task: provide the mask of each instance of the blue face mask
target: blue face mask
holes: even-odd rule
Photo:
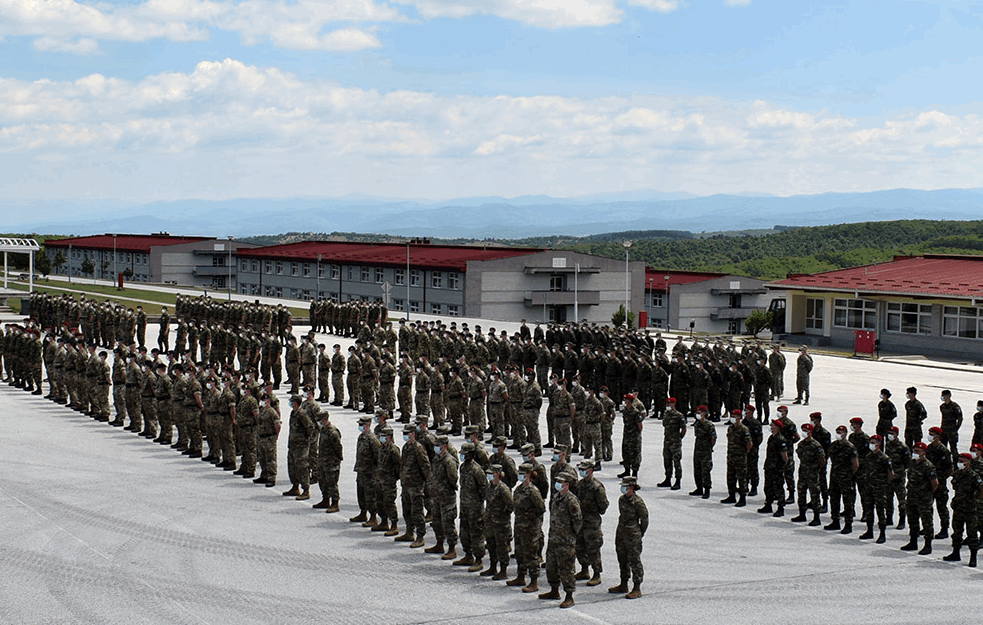
[[[621,485],[620,490],[622,494],[627,494],[628,490],[628,487],[626,486],[622,486]]]
[[[490,474],[489,473],[486,477],[489,484],[493,483],[494,476]]]
[[[466,456],[463,454],[462,454],[458,456],[461,463],[467,462],[466,461]]]
[[[388,441],[388,437],[384,435],[382,436],[380,436],[379,439],[381,443],[385,443]]]
[[[578,470],[578,475],[579,473],[580,478],[586,478],[587,476],[587,471],[585,470]]]
[[[559,461],[559,455],[557,454],[553,454],[552,457],[552,461],[555,462]]]
[[[563,488],[564,483],[562,482],[555,482],[554,484],[554,488],[557,492],[561,492]]]
[[[434,449],[434,453],[439,455],[441,452],[441,446],[437,445],[435,445],[433,449]]]
[[[526,477],[526,474],[524,473],[519,473],[518,476],[519,481],[525,481]]]
[[[358,427],[358,431],[361,433],[365,431],[365,427],[363,425],[359,425]]]
[[[408,434],[404,434],[403,437],[404,442],[408,442],[410,439],[410,438]]]

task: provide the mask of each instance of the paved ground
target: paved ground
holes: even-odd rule
[[[346,522],[355,512],[352,466],[355,412],[332,411],[347,446],[340,515],[321,514],[279,493],[286,488],[266,489],[3,384],[0,395],[0,623],[167,623],[211,624],[366,623],[681,623],[958,622],[978,618],[983,572],[941,562],[948,544],[939,544],[934,556],[919,556],[899,551],[907,532],[890,531],[887,545],[876,545],[771,518],[716,503],[723,483],[724,448],[718,443],[714,498],[707,502],[690,497],[691,439],[684,445],[684,490],[671,492],[652,487],[661,477],[661,426],[652,420],[645,432],[641,479],[652,520],[645,542],[645,597],[632,603],[604,592],[618,577],[613,545],[616,507],[606,516],[605,585],[578,590],[576,608],[567,611],[474,575]],[[812,407],[792,406],[792,418],[801,423],[810,409],[822,410],[830,427],[856,414],[872,417],[881,386],[893,388],[900,397],[908,384],[919,385],[934,422],[939,390],[950,387],[970,418],[977,398],[983,397],[983,378],[976,373],[817,356]],[[602,475],[611,500],[617,497],[616,467],[608,465]],[[281,483],[286,476],[284,436],[280,451]]]

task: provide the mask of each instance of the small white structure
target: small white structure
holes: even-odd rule
[[[8,255],[11,253],[27,253],[29,258],[28,271],[29,292],[33,292],[34,260],[34,253],[40,251],[40,247],[36,240],[23,238],[0,238],[0,249],[3,253],[4,277],[4,289],[8,287],[9,268],[8,267]]]

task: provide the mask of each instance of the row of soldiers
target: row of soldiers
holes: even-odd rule
[[[175,313],[177,319],[189,322],[193,321],[199,323],[218,324],[234,328],[246,328],[256,331],[274,334],[279,337],[285,336],[293,324],[290,310],[282,304],[272,305],[261,304],[257,301],[253,302],[214,299],[206,295],[192,296],[179,294],[176,296]]]
[[[309,319],[312,329],[316,332],[321,332],[348,337],[355,337],[361,327],[366,327],[371,330],[385,326],[388,322],[388,309],[382,302],[355,301],[339,303],[324,298],[310,301],[309,308]]]
[[[101,302],[82,295],[77,299],[67,293],[59,295],[35,292],[30,295],[30,318],[42,328],[77,328],[91,341],[105,348],[109,348],[119,342],[126,344],[136,341],[140,347],[144,346],[148,319],[142,307],[128,308],[114,302],[107,301]]]

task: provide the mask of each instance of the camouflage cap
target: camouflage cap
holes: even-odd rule
[[[594,461],[588,460],[583,460],[577,464],[577,468],[583,470],[593,470],[595,465]]]
[[[358,419],[358,423],[361,424],[367,424],[372,422],[372,418],[366,415],[367,416],[360,416]]]
[[[566,445],[562,444],[558,444],[553,447],[555,452],[560,453],[566,453],[568,452],[568,448]]]
[[[638,485],[637,478],[632,476],[627,476],[621,479],[621,486],[628,486],[633,487],[636,491],[642,488]]]
[[[468,435],[472,434],[476,434],[480,432],[480,427],[476,425],[468,425],[464,427],[464,433]]]
[[[524,472],[528,473],[534,470],[534,466],[531,463],[526,462],[519,464],[518,471],[520,472]]]
[[[535,445],[531,443],[526,443],[520,448],[520,452],[524,457],[531,453],[535,452]]]
[[[381,429],[379,433],[381,434],[388,435],[392,435],[393,431],[391,427],[387,426]]]
[[[475,444],[468,442],[464,442],[460,448],[460,452],[465,454],[472,453],[475,449]]]
[[[493,447],[507,446],[509,440],[504,436],[496,436],[493,441]]]
[[[424,423],[429,424],[429,416],[420,414],[415,417],[415,422],[418,423]]]
[[[435,440],[438,445],[445,445],[449,443],[449,437],[445,435],[439,435],[441,436],[437,436]]]
[[[491,464],[486,470],[486,474],[502,473],[503,469],[501,464]]]
[[[577,478],[565,472],[561,472],[556,475],[554,479],[560,482],[570,483],[571,484],[577,480]]]

